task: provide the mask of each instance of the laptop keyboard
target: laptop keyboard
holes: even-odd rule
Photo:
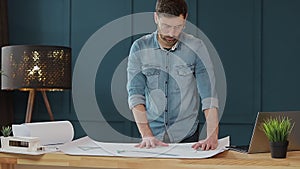
[[[249,149],[249,145],[244,145],[238,146],[232,145],[226,148],[230,149],[228,150],[239,151],[237,152],[247,153]]]

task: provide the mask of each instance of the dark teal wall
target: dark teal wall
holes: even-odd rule
[[[300,54],[299,48],[300,44],[300,1],[295,0],[192,0],[187,0],[190,9],[188,20],[199,27],[209,38],[218,52],[224,66],[227,83],[227,100],[225,110],[220,125],[220,137],[230,135],[233,144],[247,144],[250,138],[255,116],[258,111],[271,111],[300,110],[300,79],[298,74],[299,70]],[[142,1],[138,0],[31,0],[9,0],[9,28],[10,44],[34,44],[63,45],[72,47],[74,64],[83,45],[92,34],[106,24],[118,18],[132,13],[143,12],[153,12],[155,0]],[[111,99],[110,85],[114,68],[127,56],[130,45],[135,38],[128,38],[119,43],[107,53],[105,64],[101,65],[96,78],[96,91],[97,98],[108,98],[98,104],[106,118],[112,126],[121,132],[137,136],[137,131],[134,123],[122,117],[118,112]],[[48,94],[56,120],[69,119],[76,128],[76,137],[84,136],[84,132],[80,126],[74,110],[70,91]],[[15,122],[20,123],[24,120],[26,107],[27,93],[15,91],[14,105],[15,109]],[[43,121],[49,120],[42,100],[39,96],[34,107],[33,121]]]

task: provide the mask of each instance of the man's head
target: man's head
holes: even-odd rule
[[[185,1],[186,0],[157,0],[156,7],[156,13],[158,13],[161,17],[161,15],[165,15],[167,17],[172,17],[177,16],[178,18],[181,14],[186,20],[187,14],[187,9],[188,11],[187,5]]]
[[[185,1],[186,0],[157,0],[156,7],[156,11],[154,15],[155,21],[158,27],[158,32],[159,40],[160,44],[164,47],[171,48],[177,41],[179,36],[183,29],[184,28],[187,15],[187,5]]]

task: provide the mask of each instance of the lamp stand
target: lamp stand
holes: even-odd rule
[[[29,95],[28,100],[27,108],[25,120],[25,123],[30,123],[31,121],[32,113],[36,91],[37,90],[33,89],[29,91]],[[54,119],[53,114],[51,110],[51,109],[46,93],[46,91],[42,90],[40,91],[43,97],[44,102],[46,107],[51,120],[53,121]]]

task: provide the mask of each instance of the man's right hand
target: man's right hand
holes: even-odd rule
[[[155,148],[157,146],[168,146],[168,144],[163,142],[159,140],[154,137],[146,137],[142,138],[142,139],[141,143],[140,143],[134,147],[145,148]]]

